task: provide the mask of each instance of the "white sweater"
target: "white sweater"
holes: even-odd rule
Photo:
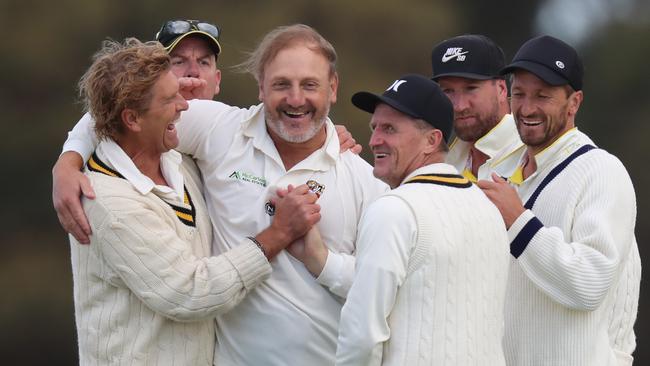
[[[464,365],[489,366],[506,365],[502,348],[503,326],[503,309],[509,258],[507,236],[503,221],[497,209],[476,186],[456,187],[426,183],[406,183],[377,199],[363,215],[359,231],[356,277],[342,311],[337,353],[337,365],[446,365],[453,366]],[[420,174],[459,174],[448,164],[432,164],[414,171],[407,179]]]
[[[512,251],[517,258],[512,259],[508,292],[506,298],[506,329],[505,348],[508,365],[591,366],[631,365],[635,341],[633,327],[637,311],[641,270],[639,255],[634,233],[636,214],[635,194],[629,176],[619,160],[605,151],[598,149],[588,152],[572,161],[540,194],[531,210],[525,211],[508,230]],[[551,146],[536,156],[537,171],[517,187],[524,204],[553,168],[581,146],[594,143],[586,136],[575,129],[568,132]]]
[[[87,171],[97,197],[93,200],[84,200],[84,207],[93,231],[90,245],[81,245],[71,236],[71,251],[74,282],[75,313],[79,342],[80,365],[212,365],[215,342],[214,316],[229,310],[239,302],[251,288],[269,276],[271,268],[259,249],[252,242],[245,243],[217,257],[209,257],[211,245],[211,226],[200,191],[186,173],[185,185],[195,208],[195,227],[183,224],[168,202],[180,207],[191,208],[173,197],[175,193],[164,194],[155,189],[143,195],[128,180]]]

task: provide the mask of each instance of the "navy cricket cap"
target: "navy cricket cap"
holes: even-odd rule
[[[355,93],[351,100],[355,106],[369,113],[373,113],[378,103],[384,103],[401,112],[411,117],[423,120],[442,132],[444,139],[448,141],[453,126],[453,107],[451,102],[439,87],[437,83],[421,75],[409,74],[403,76],[396,80],[380,95],[364,91]]]
[[[453,76],[473,79],[484,80],[503,77],[499,74],[500,69],[504,67],[505,63],[505,56],[502,50],[496,43],[486,36],[470,34],[472,35],[463,35],[451,38],[444,41],[435,46],[432,52],[432,68],[434,81],[443,76]]]
[[[569,84],[575,91],[581,90],[583,81],[583,64],[577,52],[574,48],[562,41],[550,36],[544,35],[529,40],[522,45],[515,55],[511,63],[501,70],[502,75],[514,72],[517,69],[521,69],[531,72],[544,81],[549,85],[558,86]]]

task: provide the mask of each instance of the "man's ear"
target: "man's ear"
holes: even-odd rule
[[[218,95],[220,91],[221,74],[221,70],[217,69],[216,71],[215,80],[215,85],[214,96]]]
[[[332,76],[330,78],[330,102],[331,104],[335,104],[337,99],[337,95],[339,80],[338,73],[334,72]]]
[[[568,109],[567,112],[569,116],[575,116],[577,113],[583,100],[584,96],[583,91],[581,90],[579,91],[573,92],[569,97]]]
[[[120,115],[123,123],[126,129],[131,131],[138,132],[142,129],[139,123],[138,114],[134,109],[126,108],[122,110]]]
[[[436,152],[440,150],[441,143],[444,141],[443,135],[441,131],[435,128],[426,131],[427,139],[427,143],[425,149],[426,155],[431,154]]]

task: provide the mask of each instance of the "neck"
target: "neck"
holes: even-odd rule
[[[316,135],[307,141],[299,143],[288,142],[273,132],[270,128],[266,128],[271,138],[274,143],[286,170],[288,171],[294,166],[306,158],[324,145],[327,136],[325,124],[316,134]]]
[[[161,154],[158,152],[154,152],[143,147],[143,144],[132,139],[123,138],[118,141],[116,141],[119,145],[131,159],[135,165],[140,171],[142,174],[152,179],[155,184],[160,185],[168,185],[162,173],[160,164]]]
[[[473,143],[470,149],[471,163],[471,171],[474,176],[478,176],[478,171],[479,167],[483,165],[487,160],[489,157],[488,155],[475,148],[474,144]]]
[[[525,160],[522,172],[523,177],[524,181],[526,179],[536,171],[537,167],[535,157],[536,152],[534,152],[534,151],[530,146],[527,150],[526,160]]]

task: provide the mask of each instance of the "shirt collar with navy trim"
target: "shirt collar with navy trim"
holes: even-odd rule
[[[161,154],[161,170],[164,177],[167,182],[171,187],[155,184],[152,179],[143,174],[119,145],[112,140],[107,139],[100,142],[96,150],[97,156],[109,167],[120,173],[126,180],[130,182],[137,191],[144,195],[154,190],[164,194],[173,193],[175,197],[182,202],[184,197],[184,182],[183,177],[180,171],[180,166],[182,159],[181,154],[173,150]]]

